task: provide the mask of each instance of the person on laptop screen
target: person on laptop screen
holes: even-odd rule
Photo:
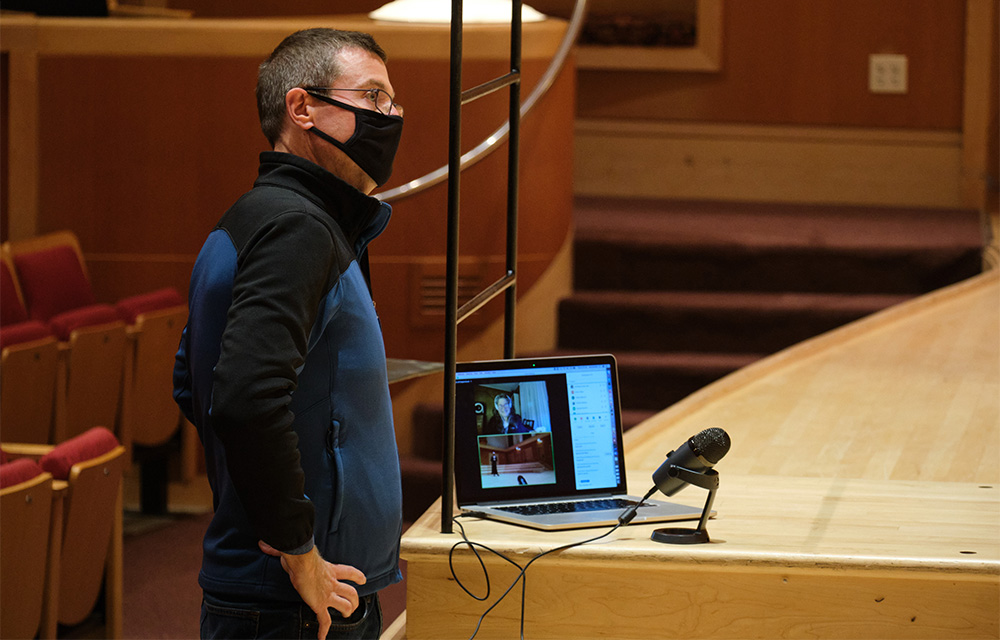
[[[527,433],[531,431],[529,427],[525,425],[522,417],[513,411],[513,401],[510,395],[506,393],[499,393],[494,398],[494,404],[496,411],[491,417],[484,431],[487,434],[498,434]]]

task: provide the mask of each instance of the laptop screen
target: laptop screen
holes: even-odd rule
[[[569,497],[624,492],[625,478],[620,425],[617,372],[613,356],[600,355],[458,363],[456,369],[456,398],[455,479],[459,505]]]

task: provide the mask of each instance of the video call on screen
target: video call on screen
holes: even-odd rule
[[[459,381],[456,388],[456,429],[465,434],[475,433],[475,437],[459,437],[459,443],[476,442],[475,451],[469,446],[456,451],[456,468],[464,468],[468,481],[476,481],[483,490],[521,487],[528,494],[532,487],[560,485],[567,490],[612,488],[618,483],[620,465],[611,375],[605,367],[570,367],[564,372],[533,376],[484,374],[480,377]],[[478,468],[472,462],[469,457],[478,458]]]

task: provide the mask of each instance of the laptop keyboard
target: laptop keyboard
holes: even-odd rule
[[[539,515],[584,512],[604,510],[622,510],[634,505],[635,501],[619,498],[608,498],[591,500],[535,504],[529,505],[518,505],[496,508],[503,511],[524,515]],[[644,504],[641,507],[647,507],[652,505]]]

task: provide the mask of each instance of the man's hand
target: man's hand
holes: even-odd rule
[[[307,554],[291,555],[280,552],[264,542],[259,540],[259,547],[264,553],[281,559],[281,565],[288,574],[294,587],[307,605],[316,613],[319,624],[318,640],[325,639],[332,623],[327,607],[334,608],[345,617],[350,616],[358,606],[359,598],[356,590],[352,586],[340,581],[349,580],[359,585],[366,583],[366,577],[361,571],[352,566],[331,564],[322,558],[314,546]]]

